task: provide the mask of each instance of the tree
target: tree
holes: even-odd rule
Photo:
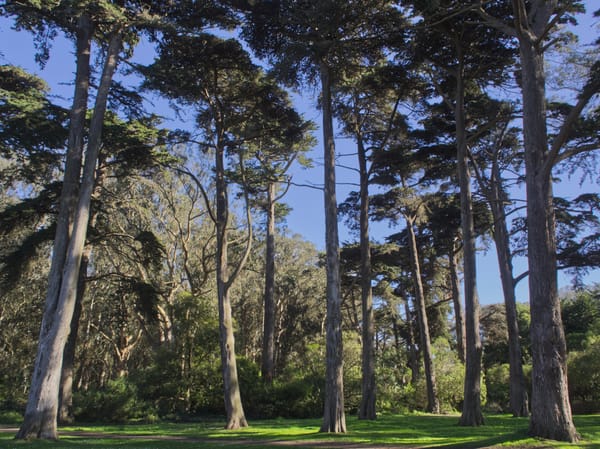
[[[335,113],[344,126],[344,132],[356,141],[359,179],[359,216],[358,223],[360,247],[360,268],[362,324],[362,391],[361,402],[358,414],[359,419],[376,420],[375,337],[372,284],[373,279],[369,230],[369,185],[371,181],[372,167],[369,160],[372,150],[385,148],[393,132],[397,121],[398,102],[389,82],[390,67],[380,66],[371,69],[358,68],[354,77],[341,82],[336,88],[334,107]]]
[[[301,143],[307,126],[289,105],[285,94],[252,63],[249,56],[235,39],[224,40],[208,34],[181,36],[165,34],[162,40],[159,56],[153,64],[144,69],[146,87],[154,89],[184,105],[191,105],[196,109],[199,128],[202,140],[200,146],[214,154],[215,206],[211,205],[206,190],[203,195],[216,229],[216,273],[219,308],[221,353],[227,428],[232,429],[247,426],[241,400],[237,369],[230,291],[233,283],[239,275],[250,255],[253,237],[249,198],[252,186],[251,177],[256,174],[248,165],[254,150],[259,157],[262,151],[272,152],[273,148],[260,148],[261,139],[271,145],[278,139],[288,145]],[[238,180],[246,207],[247,236],[235,264],[230,259],[234,242],[230,242],[231,224],[228,183]],[[227,156],[231,162],[227,164]]]
[[[340,282],[339,267],[339,251],[335,178],[335,144],[333,130],[332,99],[332,89],[348,61],[364,58],[378,57],[382,48],[382,43],[393,27],[397,11],[387,2],[365,0],[346,2],[332,0],[320,3],[288,1],[279,2],[276,9],[268,2],[259,2],[249,7],[249,15],[243,34],[258,55],[269,57],[275,65],[275,72],[286,82],[296,85],[319,80],[321,93],[322,123],[324,151],[324,194],[326,242],[327,290],[327,337],[325,409],[321,432],[345,432],[346,428],[344,412]]]
[[[479,144],[474,145],[471,152],[475,175],[479,185],[479,190],[488,203],[493,219],[491,230],[496,249],[505,305],[508,337],[510,397],[510,410],[514,416],[529,416],[528,394],[522,366],[522,354],[519,336],[515,287],[522,276],[515,278],[513,271],[513,253],[510,242],[511,235],[508,226],[508,217],[511,212],[508,208],[511,201],[507,192],[507,180],[504,174],[522,162],[517,153],[517,130],[508,126],[515,115],[510,105],[482,97],[480,101],[483,114],[490,116],[487,120],[491,125],[491,134],[481,139]]]
[[[479,301],[476,283],[476,257],[474,220],[469,153],[469,146],[477,120],[469,111],[469,102],[479,89],[486,84],[500,85],[505,78],[504,67],[511,62],[512,50],[502,39],[503,35],[493,28],[473,21],[464,11],[456,11],[454,15],[447,12],[455,7],[454,1],[437,4],[416,2],[417,12],[423,16],[423,20],[416,29],[416,52],[424,54],[429,61],[429,78],[435,89],[454,116],[458,184],[460,188],[464,275],[466,358],[465,394],[462,414],[460,420],[461,425],[477,426],[484,423],[481,407],[480,389],[481,377],[481,343],[479,335]]]
[[[74,307],[82,250],[85,240],[89,215],[89,206],[94,183],[95,167],[100,147],[102,126],[110,84],[116,67],[122,43],[121,31],[113,30],[108,48],[90,130],[90,135],[81,185],[76,208],[72,209],[63,202],[59,214],[53,261],[46,305],[30,395],[24,421],[17,435],[21,439],[33,437],[53,439],[57,439],[56,422],[58,403],[58,394],[64,346],[69,333]],[[79,20],[84,23],[79,29],[85,37],[77,40],[78,44],[84,41],[89,44],[91,26],[84,13]],[[79,168],[74,166],[72,172],[67,165],[66,173],[72,173],[77,186],[79,177]],[[82,144],[74,143],[68,146],[71,154],[78,152]],[[75,95],[76,101],[87,99],[87,92]],[[74,211],[71,234],[68,234],[71,210]],[[81,108],[75,105],[72,110],[74,114],[81,114]],[[67,201],[66,197],[75,197],[66,193],[62,197]],[[66,188],[65,192],[75,192],[76,187],[71,190]],[[80,130],[74,129],[74,133],[80,136]],[[68,185],[68,175],[62,185]],[[65,246],[66,252],[60,248],[61,244]],[[76,119],[72,117],[72,124],[81,118]],[[78,55],[84,52],[78,47]],[[72,165],[77,166],[79,162],[71,162]],[[78,137],[74,137],[69,141],[76,141]],[[87,62],[84,56],[83,65]],[[68,153],[67,160],[71,161]]]
[[[266,231],[263,338],[261,372],[264,382],[272,383],[275,372],[275,337],[276,305],[275,292],[276,222],[286,210],[282,207],[277,207],[279,202],[287,192],[292,178],[286,173],[296,160],[306,165],[303,155],[315,142],[310,132],[313,128],[312,122],[306,121],[293,109],[285,92],[273,84],[266,83],[262,96],[265,101],[262,108],[257,108],[251,119],[244,127],[243,133],[250,142],[246,151],[252,156],[246,163],[245,172],[242,177],[243,187],[264,210],[267,216]]]
[[[478,10],[482,18],[508,35],[516,38],[519,46],[521,68],[519,81],[522,93],[523,113],[523,136],[525,152],[525,177],[527,200],[528,251],[529,273],[529,293],[531,308],[531,334],[533,363],[530,434],[534,436],[567,441],[576,441],[579,437],[573,423],[569,401],[566,368],[566,344],[560,314],[556,274],[556,242],[552,179],[552,170],[556,163],[582,150],[569,151],[562,147],[585,107],[600,88],[600,63],[596,62],[590,68],[589,77],[559,131],[551,141],[548,136],[546,110],[546,86],[544,66],[544,54],[556,41],[554,37],[558,25],[572,19],[572,14],[584,10],[581,2],[559,1],[526,3],[520,0],[514,0],[512,17],[497,16],[482,5]]]

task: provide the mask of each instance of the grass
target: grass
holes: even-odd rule
[[[343,448],[343,444],[390,445],[433,449],[486,448],[589,449],[600,449],[600,416],[588,415],[575,417],[575,423],[583,439],[574,445],[530,438],[527,434],[527,420],[503,415],[486,416],[486,426],[474,428],[457,426],[458,416],[438,416],[419,414],[381,416],[376,422],[360,421],[353,417],[347,416],[348,433],[344,434],[323,434],[318,432],[321,420],[297,420],[283,419],[259,421],[252,421],[250,427],[235,431],[222,430],[223,421],[204,421],[192,423],[170,423],[102,426],[96,425],[77,426],[61,428],[61,439],[56,442],[39,441],[25,442],[13,440],[14,433],[0,432],[0,449],[71,449],[78,448],[93,449],[119,448],[168,449],[215,448],[235,449],[265,447],[270,442],[288,442],[284,447],[323,448],[329,444]]]

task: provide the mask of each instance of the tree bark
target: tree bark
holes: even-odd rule
[[[483,424],[484,420],[481,408],[481,364],[482,348],[479,331],[479,319],[480,309],[476,283],[476,256],[474,222],[472,206],[471,179],[468,163],[468,151],[466,139],[466,126],[464,100],[465,93],[462,63],[463,59],[461,45],[457,43],[457,59],[459,63],[456,69],[456,83],[455,112],[458,170],[460,193],[462,232],[463,236],[465,313],[466,351],[464,398],[462,413],[459,424],[465,426],[478,426]]]
[[[343,353],[341,307],[339,264],[339,247],[336,192],[335,175],[335,147],[333,131],[333,123],[331,107],[331,88],[330,69],[326,62],[322,61],[320,65],[320,72],[322,88],[322,105],[324,149],[324,196],[326,240],[326,263],[327,279],[326,296],[327,304],[326,335],[326,380],[324,414],[323,421],[320,431],[325,432],[341,433],[346,431],[344,407],[343,378]]]
[[[76,29],[76,65],[75,90],[70,116],[68,144],[62,188],[47,291],[34,370],[24,420],[16,436],[17,439],[37,438],[50,439],[57,439],[58,385],[62,362],[63,349],[54,347],[53,343],[59,330],[63,334],[67,333],[68,323],[65,328],[60,329],[59,294],[71,231],[74,209],[77,201],[82,160],[83,138],[90,79],[90,54],[93,26],[87,14],[78,18]],[[53,354],[49,352],[54,348],[57,352]],[[66,335],[60,337],[66,339]]]
[[[360,179],[360,241],[361,263],[361,292],[362,314],[362,376],[361,385],[362,393],[358,416],[361,419],[376,420],[376,393],[375,370],[375,329],[372,292],[371,253],[369,234],[369,198],[367,158],[366,150],[361,137],[358,133],[358,156]]]
[[[519,39],[522,81],[523,109],[523,133],[525,152],[528,240],[529,282],[529,295],[531,311],[532,388],[530,425],[528,430],[532,436],[573,442],[579,439],[572,418],[568,393],[565,338],[562,324],[557,286],[556,240],[551,172],[547,165],[548,141],[546,122],[546,109],[545,82],[542,38],[549,20],[556,8],[556,1],[533,5],[528,18],[523,1],[514,0],[515,25]]]
[[[464,364],[466,360],[465,350],[466,350],[465,334],[464,313],[461,300],[460,291],[460,286],[458,270],[458,250],[455,243],[448,254],[449,266],[449,274],[451,283],[453,307],[454,309],[457,346],[457,351],[459,359]]]
[[[428,321],[422,280],[416,238],[414,231],[414,221],[411,217],[406,217],[409,242],[409,248],[415,288],[416,308],[419,324],[419,328],[421,340],[421,350],[423,357],[428,402],[426,411],[430,413],[440,413],[440,406],[438,396],[432,355]]]
[[[224,401],[227,418],[226,429],[237,429],[248,425],[245,416],[241,399],[237,370],[231,301],[229,296],[230,284],[228,253],[228,232],[227,228],[229,220],[227,183],[225,176],[224,151],[223,145],[219,145],[215,152],[216,205],[217,263],[216,272],[219,315],[219,325],[222,375],[224,386]]]
[[[275,327],[275,307],[276,307],[274,295],[275,289],[275,191],[276,184],[270,181],[268,188],[267,197],[267,224],[266,247],[265,282],[264,307],[263,339],[262,362],[261,370],[263,379],[266,383],[272,383],[274,375],[274,357],[275,353],[274,349]]]
[[[73,405],[73,381],[74,369],[76,346],[86,281],[85,279],[87,271],[90,252],[89,246],[85,251],[82,257],[79,275],[74,313],[71,322],[69,336],[64,351],[61,378],[61,382],[59,392],[59,401],[58,424],[70,424],[74,420],[72,407]]]

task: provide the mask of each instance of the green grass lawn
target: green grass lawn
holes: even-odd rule
[[[600,415],[575,416],[575,423],[583,439],[574,445],[534,439],[527,436],[527,420],[510,417],[506,415],[492,415],[486,417],[486,425],[476,428],[461,427],[457,425],[458,416],[438,416],[419,414],[386,415],[373,422],[358,420],[354,417],[347,417],[348,433],[341,435],[318,433],[320,420],[277,420],[251,421],[250,427],[237,431],[222,430],[223,421],[204,421],[192,423],[170,423],[112,426],[87,425],[60,428],[61,436],[59,442],[25,442],[13,440],[14,433],[0,432],[0,449],[11,448],[35,448],[60,449],[85,448],[89,449],[114,448],[174,449],[199,447],[208,449],[221,448],[235,449],[265,447],[270,442],[289,442],[285,446],[278,444],[273,447],[326,448],[328,443],[343,448],[343,444],[386,445],[426,448],[444,448],[448,449],[504,447],[509,448],[569,448],[600,449]],[[75,436],[72,432],[82,432]]]

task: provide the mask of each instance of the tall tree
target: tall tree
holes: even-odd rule
[[[248,150],[253,156],[247,163],[244,189],[248,189],[264,210],[266,215],[266,232],[263,336],[261,364],[261,372],[264,382],[272,383],[275,373],[275,340],[276,318],[275,278],[276,274],[276,222],[285,211],[283,207],[278,207],[278,203],[287,192],[291,181],[288,171],[295,160],[307,164],[303,155],[315,141],[309,131],[313,128],[312,122],[304,121],[291,106],[284,92],[274,86],[273,92],[265,91],[263,96],[270,102],[268,108],[256,111],[245,133],[249,137],[254,136]]]
[[[114,17],[113,26],[95,106],[81,188],[79,193],[79,174],[81,167],[81,153],[83,146],[83,123],[87,107],[87,93],[89,85],[89,51],[93,27],[88,12],[84,11],[79,15],[75,31],[77,46],[77,61],[76,88],[72,110],[69,141],[64,181],[48,291],[31,389],[24,421],[16,438],[57,438],[56,423],[58,404],[58,395],[64,346],[68,335],[74,306],[81,254],[85,239],[89,214],[89,203],[94,183],[94,171],[101,140],[101,132],[109,89],[121,48],[122,39],[118,17]],[[43,24],[43,17],[48,11],[38,12]],[[51,12],[60,14],[56,6]]]
[[[515,278],[513,270],[513,254],[510,244],[510,233],[508,223],[509,212],[508,207],[511,202],[507,190],[507,181],[503,172],[519,165],[521,161],[515,147],[517,142],[516,129],[508,127],[514,115],[510,106],[482,96],[481,107],[483,115],[488,115],[490,134],[482,138],[479,143],[473,145],[472,153],[474,170],[481,194],[488,203],[493,217],[492,232],[496,249],[506,312],[509,351],[510,407],[513,416],[529,416],[529,408],[527,388],[522,363],[522,353],[519,332],[515,289],[519,279]]]
[[[398,99],[389,82],[388,68],[383,66],[372,68],[357,68],[354,77],[346,79],[337,86],[334,105],[335,113],[343,125],[344,132],[356,141],[359,179],[358,205],[359,211],[358,225],[360,246],[360,268],[362,324],[362,357],[361,402],[358,413],[359,419],[376,419],[375,338],[375,327],[373,307],[371,245],[369,231],[369,185],[371,181],[371,169],[370,158],[372,149],[385,147],[392,134],[397,117]]]
[[[388,1],[370,0],[345,1],[329,0],[321,2],[280,1],[275,9],[270,1],[253,3],[248,7],[248,19],[243,34],[259,55],[269,57],[274,64],[276,73],[285,81],[294,85],[319,81],[321,96],[323,142],[324,148],[324,191],[327,281],[327,327],[325,408],[321,432],[346,432],[344,408],[340,282],[335,165],[335,147],[332,108],[332,90],[348,62],[360,58],[369,59],[380,54],[383,40],[389,33],[396,23],[397,12]]]
[[[529,431],[531,435],[558,440],[575,441],[579,438],[573,423],[569,401],[566,367],[566,345],[561,319],[557,285],[556,239],[552,179],[552,170],[556,163],[577,153],[563,148],[565,142],[585,107],[600,89],[600,63],[596,62],[590,67],[588,80],[578,95],[575,103],[552,140],[548,138],[546,107],[546,85],[544,61],[544,53],[554,44],[558,25],[572,19],[572,14],[583,11],[583,3],[575,1],[526,2],[519,0],[513,0],[512,17],[499,15],[482,5],[478,11],[485,21],[518,40],[521,68],[519,79],[522,93],[523,113],[523,136],[525,152],[525,174],[527,201],[528,252],[529,274],[529,296],[531,308],[532,376],[531,418]]]
[[[208,192],[204,191],[204,196],[216,229],[216,274],[219,309],[221,353],[227,428],[232,429],[247,426],[241,399],[237,368],[232,311],[230,294],[232,285],[239,275],[249,256],[253,239],[249,200],[251,190],[256,181],[258,162],[253,167],[248,165],[254,152],[259,156],[265,152],[271,152],[274,158],[273,148],[260,148],[262,142],[271,145],[278,140],[292,146],[302,141],[306,126],[290,105],[285,94],[252,63],[247,52],[234,39],[224,40],[208,34],[184,36],[165,34],[161,43],[159,56],[153,64],[145,69],[146,86],[159,91],[182,104],[193,106],[197,113],[202,148],[214,154],[215,205],[210,204]],[[244,245],[236,262],[230,259],[234,243],[230,239],[232,223],[230,213],[228,183],[238,180],[246,204],[247,234]]]
[[[466,371],[463,409],[459,424],[476,426],[484,423],[481,407],[481,358],[482,348],[479,333],[479,301],[476,282],[476,253],[471,178],[468,145],[475,120],[469,112],[469,98],[479,85],[498,85],[505,79],[503,68],[511,62],[512,51],[498,31],[486,25],[478,24],[465,14],[447,14],[455,5],[453,1],[438,3],[415,3],[417,11],[424,19],[416,28],[416,51],[428,60],[430,79],[437,94],[441,96],[447,106],[453,113],[454,118],[458,184],[460,188],[463,249],[466,344]]]

